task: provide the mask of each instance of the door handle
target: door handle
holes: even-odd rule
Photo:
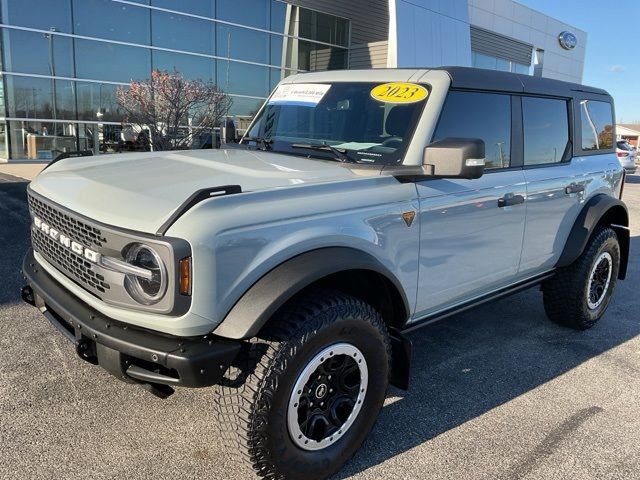
[[[525,197],[522,195],[514,195],[513,193],[509,193],[504,196],[498,200],[498,207],[501,208],[521,204],[525,202]]]
[[[585,188],[586,187],[582,184],[572,183],[565,187],[565,192],[566,194],[570,194],[584,192]]]

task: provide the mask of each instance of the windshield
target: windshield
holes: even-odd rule
[[[384,83],[354,82],[350,83],[283,84],[279,86],[254,121],[242,143],[259,148],[325,159],[363,163],[378,163],[391,164],[400,163],[430,92],[427,86],[409,83]]]

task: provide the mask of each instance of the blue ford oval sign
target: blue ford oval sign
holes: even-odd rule
[[[568,31],[564,31],[559,34],[558,40],[563,49],[570,50],[575,48],[577,44],[577,37],[572,33]]]

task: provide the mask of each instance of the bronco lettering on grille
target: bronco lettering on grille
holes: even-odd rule
[[[54,228],[39,218],[34,216],[34,228],[39,230],[76,254],[93,263],[98,263],[100,258],[100,254],[90,249],[85,247]]]

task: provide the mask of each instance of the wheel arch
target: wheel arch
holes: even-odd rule
[[[626,276],[629,253],[630,234],[629,229],[629,217],[626,205],[620,200],[605,194],[599,194],[587,201],[574,223],[556,267],[565,267],[574,262],[583,252],[591,235],[598,226],[609,226],[617,233],[621,251],[620,266],[618,278],[623,280]]]
[[[282,263],[267,273],[252,285],[240,298],[231,309],[213,333],[227,338],[244,339],[255,336],[280,307],[296,296],[311,288],[329,288],[360,298],[376,308],[390,327],[401,328],[410,314],[410,307],[401,283],[382,263],[368,253],[348,247],[329,247],[314,250],[298,255]]]
[[[251,286],[236,303],[213,333],[226,338],[244,339],[256,336],[283,305],[311,289],[320,288],[336,290],[363,300],[375,308],[381,315],[388,329],[392,347],[392,367],[389,382],[399,388],[408,389],[409,382],[412,346],[410,341],[400,333],[411,312],[409,303],[400,281],[374,257],[362,251],[346,247],[329,247],[315,250],[293,257],[271,270]]]

